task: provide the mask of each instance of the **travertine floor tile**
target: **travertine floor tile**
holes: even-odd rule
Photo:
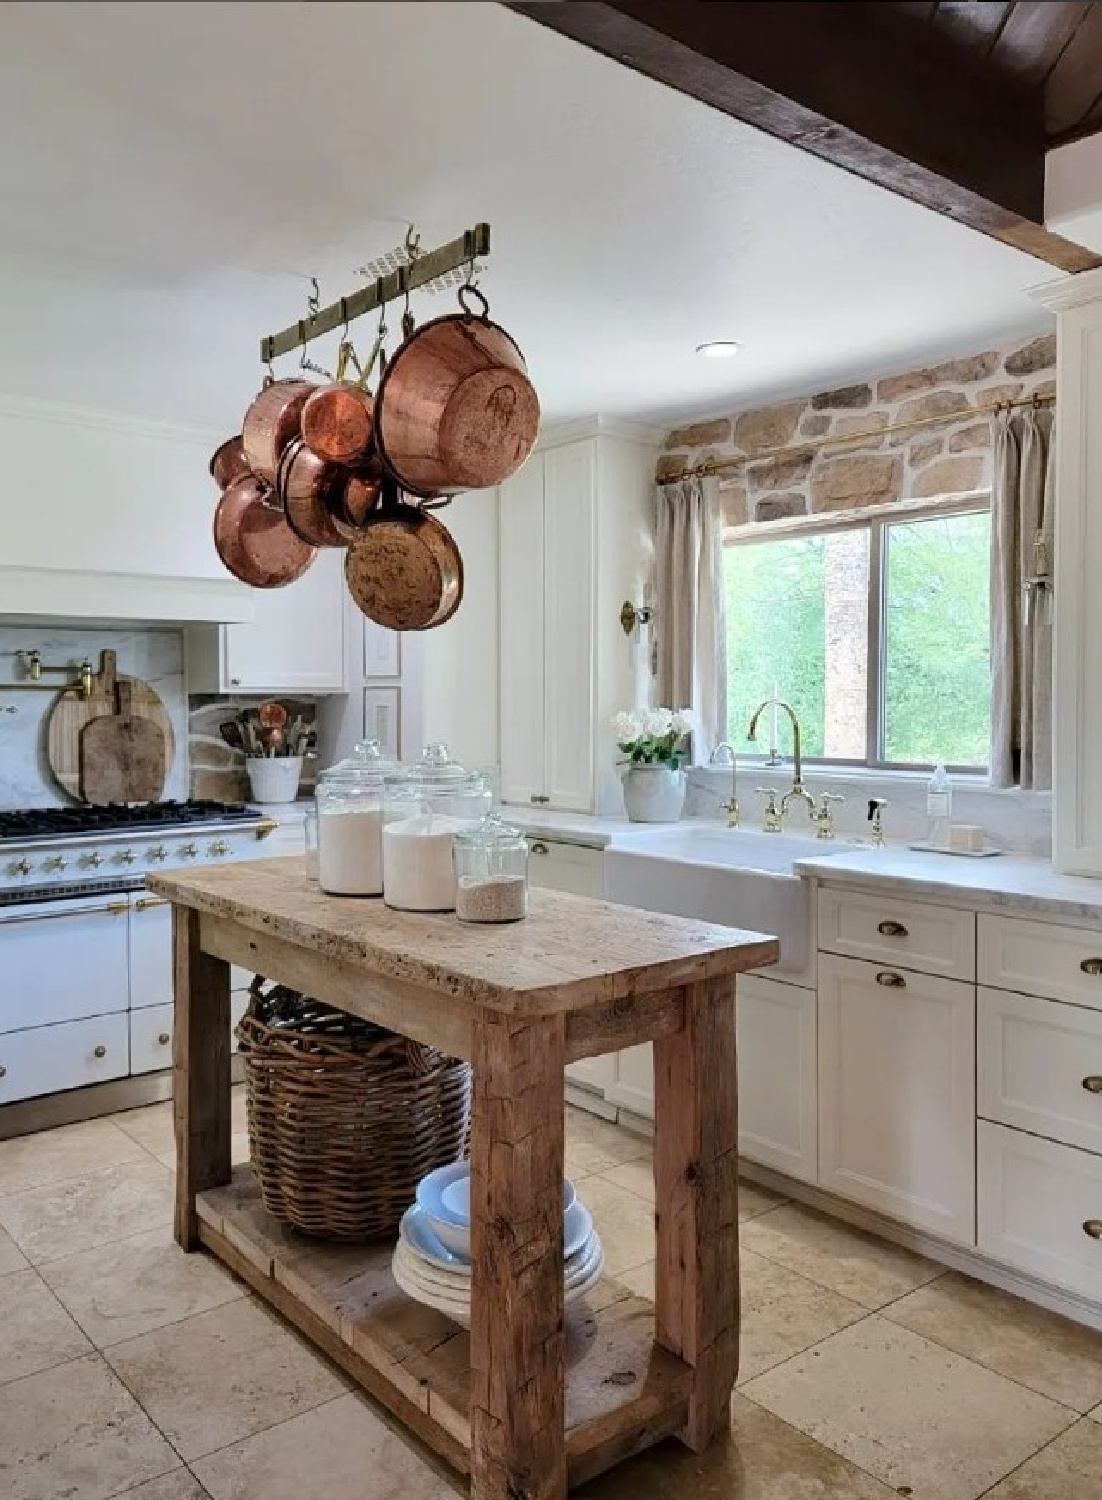
[[[132,1110],[121,1112],[110,1117],[111,1121],[148,1152],[163,1160],[170,1166],[174,1165],[175,1153],[174,1122],[174,1107],[171,1100]],[[231,1090],[231,1131],[236,1135],[247,1134],[246,1098],[243,1086],[238,1085]]]
[[[83,1176],[98,1169],[126,1162],[143,1161],[143,1151],[134,1141],[109,1120],[99,1119],[0,1141],[0,1196]]]
[[[347,1387],[328,1365],[263,1307],[251,1300],[240,1300],[108,1349],[105,1357],[185,1460],[209,1453],[340,1395]]]
[[[1096,1421],[1102,1423],[1102,1403],[1089,1414],[1089,1416]]]
[[[1097,1500],[1102,1491],[1102,1426],[1081,1420],[985,1494],[984,1500]]]
[[[98,1348],[126,1340],[245,1296],[245,1288],[209,1254],[186,1254],[174,1243],[170,1224],[155,1230],[48,1263],[42,1269],[43,1278]]]
[[[655,1201],[655,1188],[652,1157],[649,1151],[646,1156],[635,1159],[605,1170],[600,1174],[605,1180],[634,1193],[653,1205]]]
[[[622,1129],[587,1112],[573,1107],[566,1107],[566,1168],[568,1177],[602,1172],[628,1161],[650,1157],[652,1149],[650,1140]]]
[[[619,1465],[575,1493],[583,1500],[897,1500],[896,1493],[830,1450],[736,1393],[732,1400],[732,1431],[719,1436],[703,1454],[693,1454],[676,1442],[665,1443]]]
[[[34,1270],[26,1269],[0,1278],[0,1385],[68,1361],[88,1352],[92,1347],[77,1326]]]
[[[644,1199],[598,1175],[585,1180],[580,1189],[580,1197],[592,1214],[604,1248],[606,1273],[615,1277],[620,1271],[653,1259],[655,1254],[654,1207]]]
[[[638,1295],[653,1301],[655,1292],[655,1261],[652,1259],[636,1267],[617,1273],[615,1279]]]
[[[117,1497],[117,1500],[207,1500],[208,1493],[185,1467],[181,1467],[163,1478],[150,1481],[133,1489],[129,1489]]]
[[[0,1228],[0,1276],[25,1268],[29,1264],[12,1239]]]
[[[894,1487],[907,1486],[916,1500],[972,1500],[1073,1422],[1075,1413],[875,1315],[867,1318],[742,1387],[744,1394]]]
[[[789,1200],[767,1188],[740,1178],[739,1185],[739,1197],[738,1216],[741,1223],[786,1204]]]
[[[742,1314],[739,1385],[868,1315],[865,1308],[783,1267],[744,1249],[741,1254]]]
[[[742,1245],[873,1310],[942,1275],[942,1268],[932,1261],[802,1206],[789,1204],[745,1222],[740,1235]]]
[[[173,1211],[172,1175],[132,1143],[141,1160],[108,1168],[68,1181],[0,1198],[0,1225],[10,1234],[27,1258],[36,1265],[154,1228],[171,1220]]]
[[[0,1401],[0,1495],[9,1500],[105,1500],[128,1488],[177,1468],[180,1460],[98,1354],[91,1355],[5,1386]]]
[[[884,1309],[883,1316],[1082,1413],[1090,1409],[1102,1398],[1102,1335],[1020,1299],[956,1273],[950,1273]]]
[[[327,1500],[453,1500],[454,1489],[357,1397],[349,1394],[196,1462],[194,1469],[214,1500],[305,1500],[306,1496]]]

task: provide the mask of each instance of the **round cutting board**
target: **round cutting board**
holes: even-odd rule
[[[101,653],[100,671],[93,676],[91,697],[86,700],[77,692],[66,692],[55,699],[46,726],[48,764],[58,784],[75,800],[82,800],[80,780],[80,736],[85,726],[98,718],[117,714],[115,652],[106,650]],[[160,697],[149,684],[138,678],[122,677],[130,685],[132,714],[152,720],[161,727],[165,738],[165,778],[170,774],[175,756],[175,741],[171,721]]]

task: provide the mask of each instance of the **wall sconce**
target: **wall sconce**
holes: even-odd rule
[[[633,632],[647,625],[653,620],[654,610],[650,607],[645,605],[636,607],[630,600],[626,600],[622,606],[619,617],[620,623],[626,636],[631,636]]]

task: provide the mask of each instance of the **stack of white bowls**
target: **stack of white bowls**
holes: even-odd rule
[[[470,1162],[461,1161],[428,1174],[419,1184],[415,1204],[404,1214],[392,1263],[395,1282],[409,1296],[436,1309],[464,1326],[469,1326],[471,1295],[470,1224]],[[593,1289],[603,1271],[603,1250],[590,1214],[578,1198],[573,1184],[568,1179],[564,1186],[564,1301],[568,1306]]]

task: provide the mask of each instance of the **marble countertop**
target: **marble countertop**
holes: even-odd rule
[[[1092,920],[1102,919],[1102,880],[1056,873],[1046,860],[1012,854],[986,858],[972,858],[911,850],[900,846],[887,845],[881,848],[852,849],[829,856],[801,859],[793,865],[797,873],[826,883],[882,890],[891,889],[907,895],[1004,911]]]
[[[624,816],[608,817],[551,810],[522,805],[503,804],[500,810],[503,819],[532,835],[600,849],[606,848],[613,840],[628,836],[633,832],[653,831],[655,825],[633,824]]]

